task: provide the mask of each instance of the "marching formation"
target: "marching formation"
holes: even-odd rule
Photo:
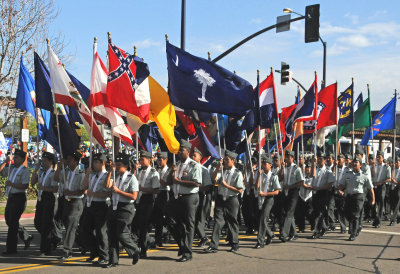
[[[37,187],[38,192],[34,225],[40,235],[40,256],[50,256],[58,247],[64,250],[60,260],[67,260],[73,256],[75,247],[91,255],[86,261],[106,268],[117,267],[122,246],[136,265],[140,259],[148,258],[147,250],[155,245],[160,246],[173,240],[178,246],[179,262],[191,261],[193,254],[192,249],[195,237],[199,239],[198,247],[204,247],[204,253],[214,253],[218,251],[222,231],[226,230],[226,240],[231,247],[231,252],[236,252],[240,249],[239,233],[244,224],[247,234],[257,234],[256,249],[260,249],[271,243],[275,237],[275,231],[279,231],[279,242],[296,241],[299,233],[309,229],[313,232],[310,240],[325,237],[339,225],[340,233],[349,233],[349,241],[355,241],[362,229],[363,223],[372,221],[375,227],[379,228],[384,218],[390,218],[390,226],[400,222],[400,158],[385,160],[380,150],[374,155],[364,155],[362,148],[358,145],[354,156],[319,152],[313,156],[296,162],[295,152],[286,150],[283,160],[276,154],[253,155],[252,165],[244,165],[239,161],[237,153],[225,150],[223,159],[215,161],[208,167],[201,165],[202,152],[182,138],[176,161],[168,158],[167,152],[160,151],[156,154],[142,150],[136,162],[130,154],[120,152],[113,161],[102,153],[93,153],[91,166],[80,169],[81,151],[74,151],[58,161],[57,155],[44,151],[31,176],[24,164],[26,152],[17,149],[0,166],[2,176],[8,176],[5,193],[8,197],[5,214],[8,230],[6,248],[2,255],[11,255],[17,253],[18,234],[28,249],[33,238],[18,222],[26,206],[26,190],[30,184]],[[212,227],[212,235],[207,235],[206,226]]]

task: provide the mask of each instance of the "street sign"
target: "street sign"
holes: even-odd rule
[[[21,132],[21,141],[24,142],[29,142],[29,129],[22,129]]]
[[[290,29],[290,24],[289,20],[291,19],[291,15],[289,13],[288,15],[284,15],[280,16],[277,17],[277,22],[276,33],[287,31],[291,30]]]

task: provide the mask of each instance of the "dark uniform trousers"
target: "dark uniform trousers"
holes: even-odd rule
[[[273,236],[273,232],[271,230],[268,226],[268,222],[271,210],[273,206],[274,202],[274,196],[266,196],[261,209],[260,211],[259,209],[259,221],[258,232],[257,241],[259,245],[264,246],[265,237],[266,233],[268,237],[272,237]]]
[[[52,232],[54,225],[54,217],[57,210],[58,202],[57,198],[57,194],[50,192],[43,191],[41,197],[41,201],[37,201],[36,208],[34,220],[34,225],[37,230],[41,235],[40,248],[40,253],[47,253],[51,252],[51,244],[53,241],[53,236]]]
[[[373,213],[374,225],[376,225],[380,224],[382,219],[385,205],[386,185],[387,184],[383,184],[383,185],[378,186],[374,189],[375,191],[376,202],[373,208],[372,213]]]
[[[167,210],[168,220],[167,222],[169,230],[174,239],[177,243],[181,254],[186,257],[192,257],[192,247],[195,228],[195,216],[199,201],[199,196],[197,192],[192,194],[179,194],[177,199],[171,199],[167,206]]]
[[[337,212],[338,220],[342,231],[346,229],[346,225],[345,206],[345,198],[344,196],[339,194],[340,193],[335,193],[335,203]]]
[[[196,230],[195,231],[201,239],[203,239],[207,238],[206,234],[205,233],[205,228],[207,216],[208,211],[211,206],[211,194],[206,192],[199,192],[199,204],[196,213],[195,226]]]
[[[5,210],[5,221],[8,227],[8,232],[7,236],[6,249],[7,252],[17,252],[17,244],[18,240],[17,236],[19,235],[20,239],[24,241],[28,240],[30,235],[28,233],[19,223],[20,218],[26,207],[26,193],[18,193],[16,194],[9,194]]]
[[[252,230],[256,229],[258,224],[257,219],[257,206],[258,208],[257,199],[254,193],[254,189],[250,189],[250,190],[247,194],[247,191],[244,191],[242,206],[242,211],[244,222],[248,230]]]
[[[289,236],[289,234],[294,235],[296,234],[295,227],[293,227],[294,220],[294,216],[297,202],[299,197],[299,191],[298,187],[293,189],[288,190],[288,196],[284,196],[284,206],[283,225],[281,231],[281,238],[285,238]]]
[[[63,217],[64,199],[65,201],[64,196],[60,195],[57,200],[57,209],[53,221],[54,219],[54,223],[52,231],[54,241],[57,244],[61,242],[63,238]]]
[[[157,194],[157,198],[155,200],[154,208],[153,221],[155,228],[155,242],[159,244],[163,242],[163,228],[165,225],[165,217],[167,204],[169,200],[169,192],[166,190],[161,190],[159,194]]]
[[[329,194],[329,190],[318,190],[314,195],[313,193],[313,198],[314,218],[315,232],[318,233],[322,232],[323,230],[327,230],[327,226],[325,222],[325,217],[327,213],[327,209]]]
[[[361,212],[364,202],[364,193],[360,193],[358,194],[348,194],[346,197],[346,206],[345,206],[347,214],[347,218],[349,222],[349,233],[353,236],[357,236],[357,234],[360,224],[360,218]]]
[[[238,238],[239,232],[239,227],[237,219],[237,215],[239,208],[239,203],[237,195],[228,197],[227,196],[225,202],[222,196],[218,195],[216,199],[215,205],[214,212],[215,223],[212,235],[212,241],[210,246],[216,249],[218,248],[219,242],[220,237],[222,229],[226,223],[227,224],[228,234],[231,235],[231,242],[232,246],[237,246],[239,242]]]
[[[68,254],[72,253],[72,249],[76,238],[76,234],[78,227],[80,218],[82,214],[83,208],[83,200],[79,198],[72,198],[68,200],[64,199],[63,220],[66,232],[65,233],[64,243],[63,244],[64,252]]]
[[[137,206],[136,215],[134,219],[132,228],[134,228],[139,239],[139,247],[141,248],[141,252],[144,253],[148,250],[148,236],[149,226],[151,222],[151,216],[153,211],[154,203],[154,194],[145,194],[143,193],[140,199],[140,202]]]
[[[333,229],[335,228],[336,219],[335,214],[335,192],[334,188],[333,188],[329,190],[327,196],[327,211],[325,216],[326,225]]]
[[[397,222],[398,215],[400,206],[400,186],[398,185],[392,190],[391,191],[391,206],[392,214],[391,221],[395,223]]]
[[[275,231],[277,224],[279,227],[279,229],[282,229],[283,224],[284,220],[283,221],[284,212],[284,208],[285,196],[284,191],[280,191],[278,195],[274,196],[274,204],[272,208],[272,223],[273,231]]]
[[[127,203],[123,203],[119,202],[116,210],[113,210],[111,205],[108,211],[108,218],[107,225],[108,229],[109,247],[109,263],[118,264],[119,260],[119,244],[120,242],[130,257],[139,252],[139,249],[133,238],[130,227],[135,214],[135,208],[134,204]]]
[[[82,226],[82,238],[85,248],[90,251],[91,258],[98,257],[101,259],[108,260],[108,246],[107,223],[107,216],[109,207],[106,201],[92,201],[90,207],[85,206],[83,213]]]
[[[295,214],[295,221],[296,225],[298,225],[300,231],[304,231],[305,229],[306,223],[306,219],[311,225],[313,229],[314,227],[313,209],[312,202],[312,198],[310,198],[306,201],[304,201],[300,198],[299,197],[297,204]]]

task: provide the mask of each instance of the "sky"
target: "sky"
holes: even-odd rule
[[[138,56],[142,57],[149,66],[151,75],[166,88],[168,78],[164,35],[168,34],[170,43],[180,46],[180,22],[181,0],[154,0],[150,1],[122,0],[107,1],[103,0],[69,1],[55,0],[55,5],[59,12],[58,17],[52,25],[50,31],[54,33],[62,32],[68,44],[64,52],[74,55],[67,65],[68,70],[89,87],[92,62],[93,37],[98,37],[98,52],[105,63],[107,46],[107,32],[111,32],[113,43],[132,54],[136,44]],[[327,43],[327,85],[338,82],[339,92],[344,91],[354,78],[355,97],[361,92],[367,98],[367,84],[370,84],[371,103],[373,109],[380,109],[390,100],[394,93],[394,89],[400,90],[400,20],[398,14],[400,2],[395,0],[384,1],[360,0],[320,1],[320,35]],[[284,14],[282,9],[288,7],[301,14],[305,14],[305,5],[317,4],[319,2],[295,0],[210,0],[192,1],[188,0],[186,4],[186,51],[197,56],[206,58],[209,50],[214,58],[244,38],[266,27],[276,23],[276,17]],[[256,72],[259,68],[261,80],[267,77],[271,68],[280,69],[281,60],[288,63],[295,78],[307,88],[311,85],[314,79],[314,70],[318,75],[318,80],[322,80],[323,48],[321,42],[304,43],[304,21],[298,21],[290,25],[290,31],[279,33],[272,31],[264,33],[236,50],[218,62],[218,64],[246,79],[254,86],[256,82]],[[293,104],[298,86],[292,81],[285,86],[280,85],[279,74],[275,74],[275,82],[279,109]],[[292,18],[298,16],[292,13]]]

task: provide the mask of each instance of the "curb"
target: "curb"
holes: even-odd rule
[[[20,219],[29,219],[34,218],[35,214],[36,213],[25,213],[23,214],[22,214]],[[4,220],[5,219],[4,215],[0,215],[0,220]]]

